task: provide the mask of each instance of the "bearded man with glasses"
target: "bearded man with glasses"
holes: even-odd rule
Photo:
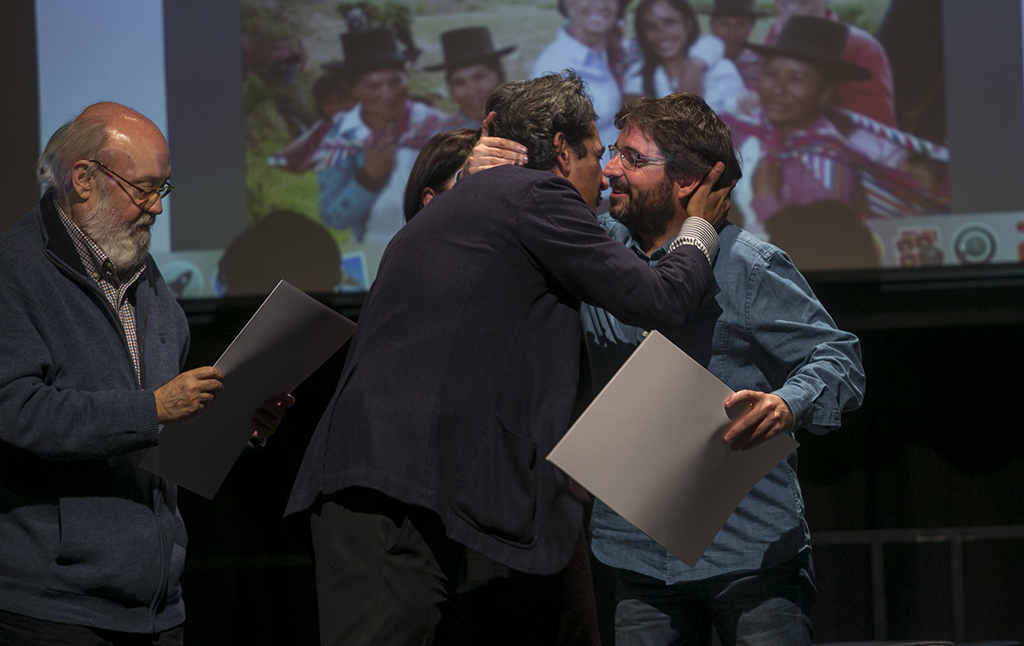
[[[797,478],[795,451],[768,473],[743,500],[694,568],[689,568],[598,500],[594,506],[591,548],[598,560],[612,568],[615,580],[615,643],[619,646],[684,644],[711,645],[713,626],[722,644],[811,645],[811,614],[816,600],[809,533]],[[858,408],[865,392],[858,337],[838,329],[786,253],[725,220],[717,226],[719,244],[712,268],[722,290],[707,299],[682,326],[658,330],[736,392],[722,403],[735,421],[722,436],[733,450],[748,450],[777,435],[803,429],[819,435],[839,428],[842,413]],[[735,182],[741,175],[729,127],[697,96],[679,92],[659,100],[640,99],[624,107],[615,117],[621,131],[605,174],[612,189],[610,211],[599,219],[612,238],[626,245],[642,260],[655,268],[671,251],[675,234],[688,219],[687,204],[697,185],[717,162],[726,166],[718,182]],[[608,311],[585,303],[580,311],[591,360],[595,389],[604,386],[649,332],[623,322]]]
[[[162,199],[171,192],[169,147],[159,129],[145,116],[116,103],[93,104],[52,136],[39,160],[38,173],[44,194],[37,208],[0,235],[0,460],[0,644],[181,644],[184,610],[179,582],[188,538],[177,506],[177,486],[138,468],[143,452],[157,444],[161,427],[199,415],[222,388],[222,374],[210,365],[181,373],[190,339],[186,319],[149,255],[150,228],[162,211]],[[254,440],[273,434],[292,398],[268,401],[253,417]]]

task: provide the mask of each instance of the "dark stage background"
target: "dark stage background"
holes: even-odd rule
[[[816,283],[815,288],[840,325],[860,335],[868,379],[867,397],[861,410],[844,417],[844,428],[822,438],[801,432],[800,471],[813,536],[844,538],[849,531],[1024,526],[1024,438],[1018,403],[1024,380],[1018,364],[1024,355],[1024,303],[1018,283],[924,292],[884,290],[875,283]],[[189,611],[187,629],[190,644],[315,644],[317,637],[312,565],[298,536],[279,519],[310,433],[333,390],[343,359],[344,349],[296,391],[298,402],[266,449],[240,460],[213,502],[183,491],[181,504],[190,532],[189,558],[184,579]],[[886,639],[955,639],[959,620],[961,640],[1024,638],[1024,538],[963,541],[963,606],[957,611],[950,544],[933,538],[915,542],[891,542],[883,547],[885,634]],[[818,545],[813,549],[820,597],[815,619],[816,641],[862,640],[878,637],[872,588],[872,557],[868,545]],[[191,365],[212,363],[259,303],[219,303],[213,311],[193,313]]]

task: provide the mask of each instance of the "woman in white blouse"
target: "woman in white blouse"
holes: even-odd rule
[[[648,96],[659,98],[678,91],[688,91],[701,96],[715,112],[735,112],[739,101],[747,91],[740,73],[732,62],[724,56],[724,43],[713,36],[700,37],[700,29],[695,12],[687,0],[642,0],[635,11],[636,42],[643,58],[630,69],[623,91],[627,100],[636,96]]]

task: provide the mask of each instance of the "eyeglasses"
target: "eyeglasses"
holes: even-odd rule
[[[612,159],[618,156],[623,167],[628,170],[637,170],[646,166],[663,165],[668,161],[664,158],[647,157],[629,149],[620,149],[614,145],[609,145],[608,148]]]
[[[91,159],[89,163],[94,163],[98,165],[113,176],[119,179],[132,188],[138,193],[135,199],[144,203],[150,203],[154,196],[158,199],[162,199],[168,195],[174,188],[174,186],[166,182],[161,187],[155,188],[143,188],[133,183],[120,175],[98,160]]]

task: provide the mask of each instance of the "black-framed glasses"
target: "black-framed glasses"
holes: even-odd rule
[[[636,170],[648,166],[663,165],[668,161],[664,158],[654,157],[648,157],[629,149],[620,149],[614,145],[610,145],[607,147],[610,154],[610,159],[614,159],[618,155],[622,166],[628,170]]]
[[[94,163],[98,165],[106,171],[122,181],[136,191],[138,196],[136,199],[144,203],[149,203],[155,195],[158,199],[162,199],[168,195],[175,187],[166,181],[163,186],[156,188],[144,188],[137,185],[123,177],[101,162],[95,159],[89,159],[90,163]]]

